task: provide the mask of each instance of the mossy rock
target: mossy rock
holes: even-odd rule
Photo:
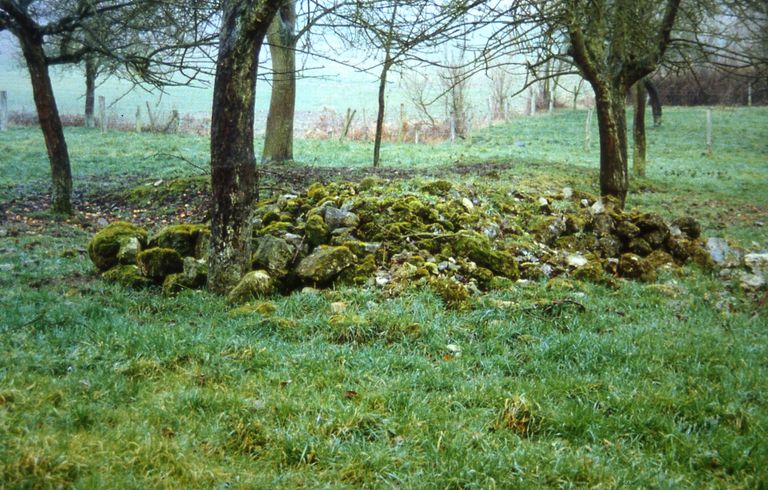
[[[267,235],[257,239],[255,243],[255,251],[253,255],[253,266],[257,269],[264,269],[274,278],[278,279],[287,275],[289,271],[289,266],[295,254],[295,249],[284,239]]]
[[[539,239],[541,241],[549,245],[553,244],[556,240],[566,232],[567,228],[567,222],[565,218],[561,216],[548,216],[533,227],[533,232]]]
[[[153,283],[148,278],[142,275],[138,266],[131,264],[126,264],[122,265],[118,265],[108,270],[102,274],[103,279],[108,282],[120,284],[121,286],[138,289],[151,285]]]
[[[381,186],[384,182],[384,180],[376,176],[368,176],[363,178],[358,185],[358,189],[361,191],[369,191],[376,187]]]
[[[455,235],[451,243],[452,248],[457,255],[470,259],[480,266],[489,269],[495,274],[515,279],[519,276],[518,268],[513,256],[507,252],[495,250],[492,248],[490,240],[485,236],[475,232],[469,231],[461,231]]]
[[[689,238],[694,239],[701,237],[701,226],[698,221],[693,218],[689,216],[687,217],[682,217],[674,220],[671,224],[672,226],[676,227]]]
[[[617,223],[615,231],[616,235],[623,239],[623,240],[628,241],[638,236],[641,232],[640,228],[629,220],[625,219]]]
[[[285,235],[285,233],[293,231],[294,227],[293,223],[286,221],[275,221],[266,226],[259,229],[255,231],[254,235],[258,237],[259,236],[271,235],[276,236],[281,236]]]
[[[316,203],[325,198],[328,194],[327,188],[320,183],[313,183],[307,190],[307,198]]]
[[[233,289],[227,294],[227,302],[230,304],[242,304],[257,298],[261,298],[274,292],[274,282],[270,275],[264,270],[258,270],[247,273]]]
[[[616,220],[608,214],[604,213],[593,215],[587,226],[587,230],[592,232],[600,238],[614,234],[616,224]]]
[[[468,306],[468,302],[470,298],[470,292],[466,286],[451,278],[440,276],[431,279],[428,283],[429,287],[441,298],[445,306],[452,309],[464,309]]]
[[[367,255],[357,264],[342,271],[338,278],[341,282],[360,285],[365,283],[375,276],[375,274],[378,269],[374,255]]]
[[[602,262],[598,260],[591,260],[586,264],[579,267],[572,271],[571,275],[574,279],[591,283],[605,285],[611,287],[616,287],[616,281],[606,273]]]
[[[101,271],[106,271],[119,263],[118,255],[121,248],[131,243],[132,239],[138,240],[141,249],[146,246],[147,240],[147,231],[128,222],[118,221],[109,225],[95,234],[88,245],[88,249],[89,257],[97,268]]]
[[[143,275],[158,281],[160,281],[170,274],[183,272],[183,260],[180,254],[175,250],[171,248],[164,248],[156,247],[142,251],[138,256],[138,265]]]
[[[618,268],[618,273],[623,277],[634,279],[639,279],[648,282],[653,282],[656,278],[656,272],[652,264],[636,254],[630,253],[623,253],[619,259]]]
[[[322,284],[329,282],[341,273],[345,269],[355,264],[357,260],[355,255],[346,247],[340,246],[336,247],[326,246],[321,246],[300,262],[295,271],[299,278],[309,283]]]
[[[451,182],[444,180],[436,180],[423,185],[421,188],[422,191],[433,195],[439,196],[443,196],[451,190],[453,186]]]
[[[308,217],[304,228],[304,232],[308,242],[314,246],[317,246],[328,242],[329,231],[328,227],[320,214],[313,214]]]
[[[648,255],[653,252],[653,248],[644,238],[638,237],[630,240],[627,247],[628,251],[635,254],[643,257]]]
[[[210,237],[210,230],[206,225],[198,224],[178,224],[165,227],[149,240],[149,247],[168,248],[176,250],[181,257],[191,256],[200,258],[198,244],[201,234],[206,234]]]
[[[673,266],[675,265],[675,260],[672,255],[662,250],[655,250],[648,255],[645,259],[649,266],[656,270],[666,267]]]

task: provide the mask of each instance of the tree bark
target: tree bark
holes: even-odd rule
[[[271,53],[273,74],[272,81],[272,90],[262,157],[262,162],[280,162],[293,160],[293,138],[296,86],[295,50],[297,39],[294,33],[295,21],[295,4],[293,0],[288,0],[281,8],[270,25],[267,35]]]
[[[644,177],[646,173],[646,135],[645,131],[646,89],[645,85],[641,82],[635,83],[635,105],[633,123],[633,166],[634,174],[639,177]]]
[[[654,127],[658,127],[661,126],[662,120],[662,107],[658,92],[655,86],[652,81],[647,78],[643,80],[643,83],[648,95],[652,109],[653,121]]]
[[[595,86],[596,99],[595,99],[600,141],[600,187],[602,196],[610,196],[616,198],[623,209],[628,190],[627,153],[626,102],[626,92],[623,87],[614,87],[609,85]]]
[[[36,32],[22,32],[18,37],[29,72],[33,90],[33,95],[40,124],[46,146],[50,164],[52,181],[51,210],[55,213],[72,214],[71,196],[72,192],[72,179],[69,155],[50,79],[47,62],[43,48],[43,36]]]
[[[95,97],[96,65],[92,57],[87,57],[85,64],[85,79],[86,85],[84,114],[85,120],[85,127],[89,129],[95,128],[95,119],[94,115]]]
[[[251,267],[252,209],[256,195],[257,179],[253,141],[254,105],[258,58],[268,27],[279,5],[277,1],[261,0],[255,2],[247,0],[230,0],[224,2],[213,98],[211,133],[211,175],[213,196],[208,286],[215,293],[227,293]]]
[[[383,134],[383,128],[385,109],[385,96],[386,84],[388,72],[391,66],[389,51],[387,51],[386,54],[385,59],[379,79],[378,100],[378,107],[374,143],[373,166],[374,168],[378,168],[380,163],[380,153]]]

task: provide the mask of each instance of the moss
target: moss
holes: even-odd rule
[[[271,223],[267,226],[260,229],[255,232],[255,236],[266,236],[264,235],[283,236],[287,232],[291,232],[294,228],[292,223],[288,222],[281,221],[277,221]]]
[[[329,194],[325,187],[320,183],[313,183],[307,190],[307,198],[312,201],[316,203],[325,198]]]
[[[617,286],[616,281],[606,273],[603,264],[598,260],[590,260],[588,263],[572,271],[571,275],[574,279],[613,287]]]
[[[138,253],[138,264],[142,274],[147,277],[157,280],[161,280],[167,275],[183,271],[183,262],[182,258],[176,250],[169,248],[164,248],[154,247]]]
[[[274,210],[270,210],[263,214],[261,219],[262,221],[261,226],[265,227],[275,222],[281,221],[281,214]]]
[[[674,265],[675,261],[673,257],[668,253],[662,250],[655,250],[646,257],[645,259],[649,266],[655,270],[661,269],[666,266]]]
[[[453,187],[451,183],[445,180],[435,180],[437,181],[430,182],[422,186],[421,189],[424,192],[434,195],[444,195],[450,191]]]
[[[127,222],[119,221],[113,223],[96,233],[89,243],[88,248],[89,256],[96,267],[101,271],[107,270],[118,264],[118,256],[121,247],[128,243],[131,238],[137,239],[142,247],[146,246],[147,240],[147,231]]]
[[[374,176],[369,176],[362,179],[357,187],[361,191],[368,191],[376,187],[381,185],[384,181],[378,177]]]
[[[507,252],[494,250],[492,249],[490,240],[485,236],[475,232],[467,231],[462,231],[455,235],[451,245],[455,253],[473,261],[478,265],[486,268],[490,270],[495,274],[515,279],[519,276],[518,268],[513,256]]]
[[[349,248],[356,256],[361,257],[365,256],[368,252],[367,250],[368,244],[365,242],[353,240],[348,241],[340,242],[340,245]]]
[[[166,276],[163,282],[162,288],[164,296],[173,296],[186,289],[191,289],[193,286],[189,282],[183,273],[173,273]]]
[[[198,224],[178,224],[165,227],[158,232],[155,236],[150,239],[149,247],[169,248],[176,250],[182,257],[191,256],[201,258],[198,254],[203,251],[198,250],[198,244],[201,234],[211,235],[209,229],[206,225]]]
[[[103,279],[108,282],[116,283],[126,287],[137,289],[149,286],[153,283],[141,274],[139,267],[135,265],[117,265],[102,274]]]
[[[318,214],[313,214],[308,217],[304,230],[307,241],[314,246],[316,246],[327,243],[329,231],[328,227],[322,217]]]
[[[646,256],[650,254],[653,250],[652,246],[643,238],[635,238],[629,241],[628,247],[628,251],[641,256]]]
[[[470,296],[469,290],[462,284],[451,278],[440,276],[431,279],[428,284],[431,289],[441,298],[446,307],[454,309],[463,309],[467,307]]]
[[[233,289],[227,294],[227,302],[230,304],[240,304],[248,302],[255,298],[259,298],[271,294],[274,290],[274,283],[268,272],[261,270],[248,272]]]
[[[311,254],[303,259],[296,268],[296,274],[302,279],[311,283],[321,284],[329,282],[345,269],[353,265],[356,261],[356,256],[347,248],[342,246],[336,247],[324,246],[318,248]]]
[[[374,256],[375,255],[367,255],[356,265],[345,270],[340,274],[339,279],[341,282],[355,284],[363,284],[373,277],[378,269]]]
[[[623,277],[642,280],[648,282],[653,282],[656,278],[656,272],[650,263],[638,255],[630,253],[625,253],[619,258],[618,273]]]

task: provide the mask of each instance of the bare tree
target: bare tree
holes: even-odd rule
[[[209,16],[205,2],[202,7],[193,3],[182,7],[157,0],[118,1],[114,0],[0,0],[0,31],[9,30],[18,41],[32,81],[33,95],[50,162],[52,181],[52,211],[69,215],[72,211],[72,178],[69,155],[49,73],[50,66],[61,64],[78,64],[91,55],[113,58],[123,65],[130,76],[157,84],[172,83],[174,74],[182,67],[185,54],[202,42],[197,33],[204,32],[199,26],[206,23]],[[186,75],[194,77],[194,70]]]
[[[293,159],[293,134],[296,88],[296,48],[298,37],[295,31],[296,17],[295,0],[286,0],[282,4],[267,33],[267,38],[269,43],[272,67],[272,89],[262,157],[262,162],[278,162],[289,161]]]
[[[250,268],[252,224],[251,214],[256,195],[257,177],[253,141],[254,104],[259,54],[269,27],[281,5],[281,0],[224,0],[223,5],[211,120],[211,176],[213,197],[208,285],[209,289],[218,293],[227,293]]]

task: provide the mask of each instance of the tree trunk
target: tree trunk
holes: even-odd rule
[[[18,37],[29,72],[33,90],[34,99],[42,132],[44,137],[51,169],[52,183],[51,210],[56,213],[72,214],[71,194],[72,190],[72,180],[69,156],[48,70],[48,66],[43,48],[43,36],[35,33],[23,33]]]
[[[215,293],[227,293],[251,267],[252,209],[256,194],[257,180],[253,142],[254,109],[255,87],[259,54],[266,32],[279,3],[261,0],[254,5],[250,0],[232,0],[224,2],[211,117],[211,176],[213,196],[208,286]]]
[[[623,208],[626,198],[628,189],[627,154],[626,101],[626,90],[622,87],[606,86],[595,86],[596,99],[595,100],[600,140],[600,183],[601,195],[606,197],[610,196],[618,200],[619,204]]]
[[[295,16],[295,2],[290,0],[283,5],[271,24],[267,34],[272,61],[273,76],[272,90],[262,157],[262,162],[280,162],[293,160],[293,134],[296,88],[295,48],[297,40],[294,34]]]
[[[94,115],[95,97],[96,63],[91,57],[87,57],[85,64],[85,80],[86,84],[85,101],[85,127],[89,129],[95,128],[95,119]]]
[[[661,126],[662,120],[662,107],[658,92],[654,84],[647,78],[643,80],[643,83],[648,95],[652,109],[653,121],[654,127],[658,127]]]
[[[387,76],[389,70],[391,66],[389,51],[387,50],[379,81],[378,98],[378,108],[375,133],[374,144],[373,167],[378,169],[380,161],[380,152],[383,134],[383,128],[385,108],[385,95]]]
[[[633,151],[633,166],[634,174],[639,177],[644,177],[646,172],[646,137],[645,130],[646,88],[642,82],[635,83],[635,105],[633,123],[633,140],[634,144]]]

